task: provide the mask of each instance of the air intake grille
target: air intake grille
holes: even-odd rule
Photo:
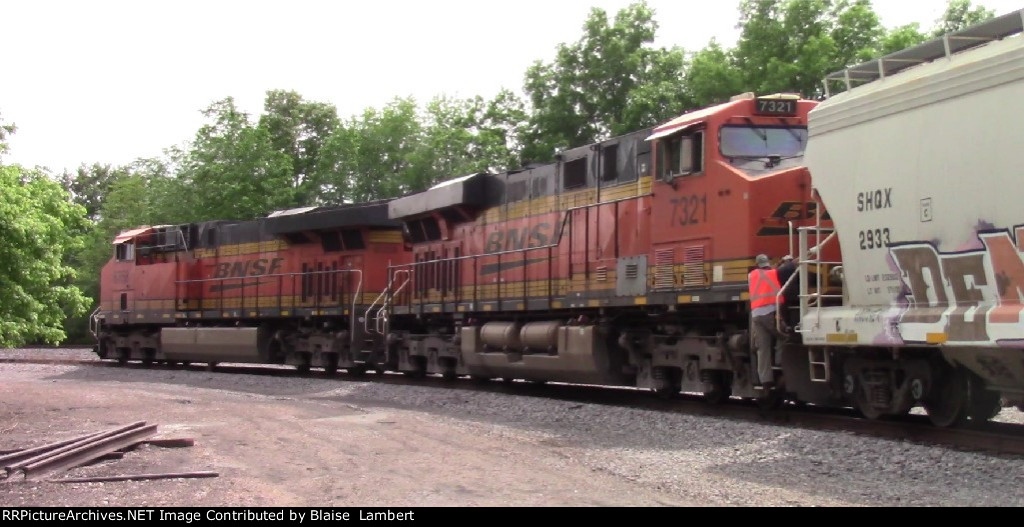
[[[674,268],[674,249],[662,249],[655,252],[655,266],[654,289],[665,289],[674,287],[675,283]]]
[[[684,261],[683,284],[685,288],[697,287],[706,287],[707,283],[704,268],[705,251],[703,245],[685,248]]]

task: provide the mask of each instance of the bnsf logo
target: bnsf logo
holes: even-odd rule
[[[513,228],[506,231],[495,231],[488,236],[485,247],[485,253],[493,253],[545,246],[549,244],[551,225],[547,223],[541,223],[533,227]]]
[[[275,258],[273,259],[254,259],[242,261],[222,263],[216,264],[216,269],[213,278],[219,279],[226,278],[235,278],[259,276],[270,274],[277,274],[281,269],[284,258]]]

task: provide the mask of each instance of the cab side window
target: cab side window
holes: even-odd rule
[[[704,131],[697,131],[688,134],[671,137],[664,142],[661,156],[662,166],[662,177],[667,180],[680,176],[696,175],[704,172]]]
[[[131,261],[135,259],[134,250],[134,244],[130,243],[122,243],[116,245],[115,248],[116,253],[115,254],[116,260],[121,261]]]

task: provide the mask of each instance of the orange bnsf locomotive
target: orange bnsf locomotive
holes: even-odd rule
[[[365,333],[357,315],[385,290],[388,265],[404,263],[408,257],[398,223],[388,218],[386,202],[346,206],[282,211],[260,220],[243,222],[214,221],[174,226],[145,227],[123,232],[114,241],[114,258],[102,269],[100,306],[91,318],[99,356],[124,361],[269,363],[292,364],[303,370],[318,366],[332,372],[340,368],[359,369],[382,361],[371,354],[382,347],[383,339]]]
[[[636,386],[667,393],[702,392],[710,399],[759,395],[751,383],[751,360],[746,337],[749,317],[747,275],[759,252],[779,257],[793,251],[793,229],[822,222],[822,212],[811,194],[810,176],[800,162],[807,142],[807,114],[817,103],[785,95],[757,98],[750,95],[680,117],[662,126],[559,153],[556,162],[501,174],[475,173],[387,203],[281,212],[249,223],[210,222],[168,227],[149,227],[122,233],[115,241],[115,258],[103,269],[101,306],[93,318],[100,357],[128,361],[285,363],[307,368],[392,371],[427,374]]]
[[[698,392],[715,401],[734,395],[755,397],[747,335],[749,312],[747,277],[759,252],[780,257],[791,252],[792,229],[821,222],[818,204],[811,196],[810,176],[800,162],[807,142],[807,114],[817,103],[792,96],[754,97],[750,95],[680,117],[660,127],[561,152],[554,163],[501,174],[474,174],[442,183],[424,192],[390,202],[390,218],[401,220],[412,248],[412,262],[391,266],[391,287],[381,306],[368,314],[371,329],[387,337],[388,351],[399,371],[494,378],[636,386],[667,393]]]

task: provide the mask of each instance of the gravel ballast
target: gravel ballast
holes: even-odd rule
[[[333,411],[383,412],[448,428],[509,449],[513,459],[521,451],[525,462],[538,455],[549,456],[565,470],[581,471],[631,490],[624,503],[652,504],[642,498],[657,495],[654,504],[785,506],[840,505],[883,506],[1024,506],[1024,460],[828,431],[815,431],[769,424],[487,392],[451,390],[420,386],[306,377],[281,377],[183,370],[101,368],[82,366],[31,364],[0,364],[0,382],[65,384],[135,390],[162,399],[173,399],[181,393],[196,393],[227,404],[290,404],[330,415]],[[17,432],[0,434],[0,448],[7,448],[12,441],[30,438]],[[1017,410],[1003,409],[999,421],[1024,422]],[[553,504],[578,504],[569,495]],[[408,441],[416,441],[415,427],[407,433]],[[69,357],[89,350],[66,350]],[[1,350],[0,358],[10,357],[13,351]]]

